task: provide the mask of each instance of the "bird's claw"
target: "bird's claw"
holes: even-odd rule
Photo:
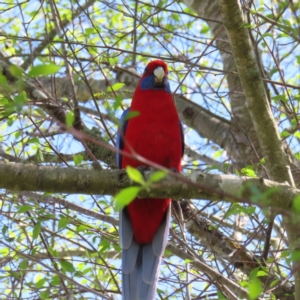
[[[178,173],[178,170],[174,167],[172,167],[168,169],[170,170],[170,171],[174,173]]]
[[[141,172],[144,172],[148,170],[149,168],[147,166],[143,165],[139,166],[137,166],[136,169],[137,169]]]

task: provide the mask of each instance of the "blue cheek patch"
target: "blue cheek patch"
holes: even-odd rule
[[[151,89],[156,90],[160,90],[164,89],[167,92],[171,94],[170,86],[167,78],[164,79],[164,86],[162,87],[156,87],[155,84],[154,75],[150,75],[146,77],[142,80],[140,86],[142,90],[147,90]]]

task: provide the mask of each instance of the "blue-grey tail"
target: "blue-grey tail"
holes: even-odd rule
[[[122,300],[154,300],[159,275],[160,261],[167,243],[169,228],[171,208],[171,204],[166,212],[166,216],[162,222],[151,243],[144,245],[138,245],[133,237],[133,231],[126,208],[120,212],[120,238],[122,250]]]

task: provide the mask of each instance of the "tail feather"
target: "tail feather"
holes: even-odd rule
[[[122,272],[126,274],[129,274],[134,271],[135,266],[136,268],[136,263],[138,258],[138,254],[140,250],[140,247],[133,239],[132,242],[131,246],[127,249],[123,249],[122,256]]]
[[[119,225],[120,223],[119,230],[120,242],[122,249],[129,249],[129,248],[131,245],[133,238],[133,232],[132,227],[127,210],[125,209],[124,209],[120,211],[119,216]]]
[[[165,218],[163,220],[156,233],[152,242],[152,246],[154,254],[157,256],[161,257],[163,254],[167,244],[168,239],[170,222],[171,210],[171,204],[170,204],[166,212]]]
[[[122,293],[123,291],[122,299],[125,300],[130,300],[130,299],[134,300],[138,299],[137,293],[138,291],[138,270],[137,268],[133,268],[135,269],[129,274],[122,273]]]
[[[148,244],[142,245],[137,244],[133,236],[133,231],[126,208],[120,212],[120,231],[122,251],[122,287],[123,293],[122,300],[154,300],[158,279],[161,256],[162,256],[167,242],[171,209],[169,205],[167,213],[156,234],[152,242]]]
[[[143,259],[142,274],[142,278],[144,282],[150,285],[156,283],[158,278],[159,269],[160,261],[160,256],[156,256],[152,248],[152,244],[148,244],[143,246]]]

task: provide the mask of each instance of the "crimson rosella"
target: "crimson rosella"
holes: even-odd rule
[[[136,153],[151,161],[171,169],[181,170],[181,160],[184,149],[184,140],[182,127],[172,97],[168,80],[168,69],[166,63],[160,60],[154,60],[148,64],[134,94],[130,108],[126,109],[121,118],[122,127],[117,138],[117,148],[130,153],[132,148]],[[159,272],[160,261],[167,243],[171,210],[171,199],[153,199],[149,198],[143,199],[137,198],[126,207],[120,211],[120,241],[122,249],[122,286],[123,300],[154,300]],[[143,165],[133,157],[117,155],[117,162],[119,169],[127,166],[138,167]],[[139,115],[125,121],[128,111],[137,111]]]

